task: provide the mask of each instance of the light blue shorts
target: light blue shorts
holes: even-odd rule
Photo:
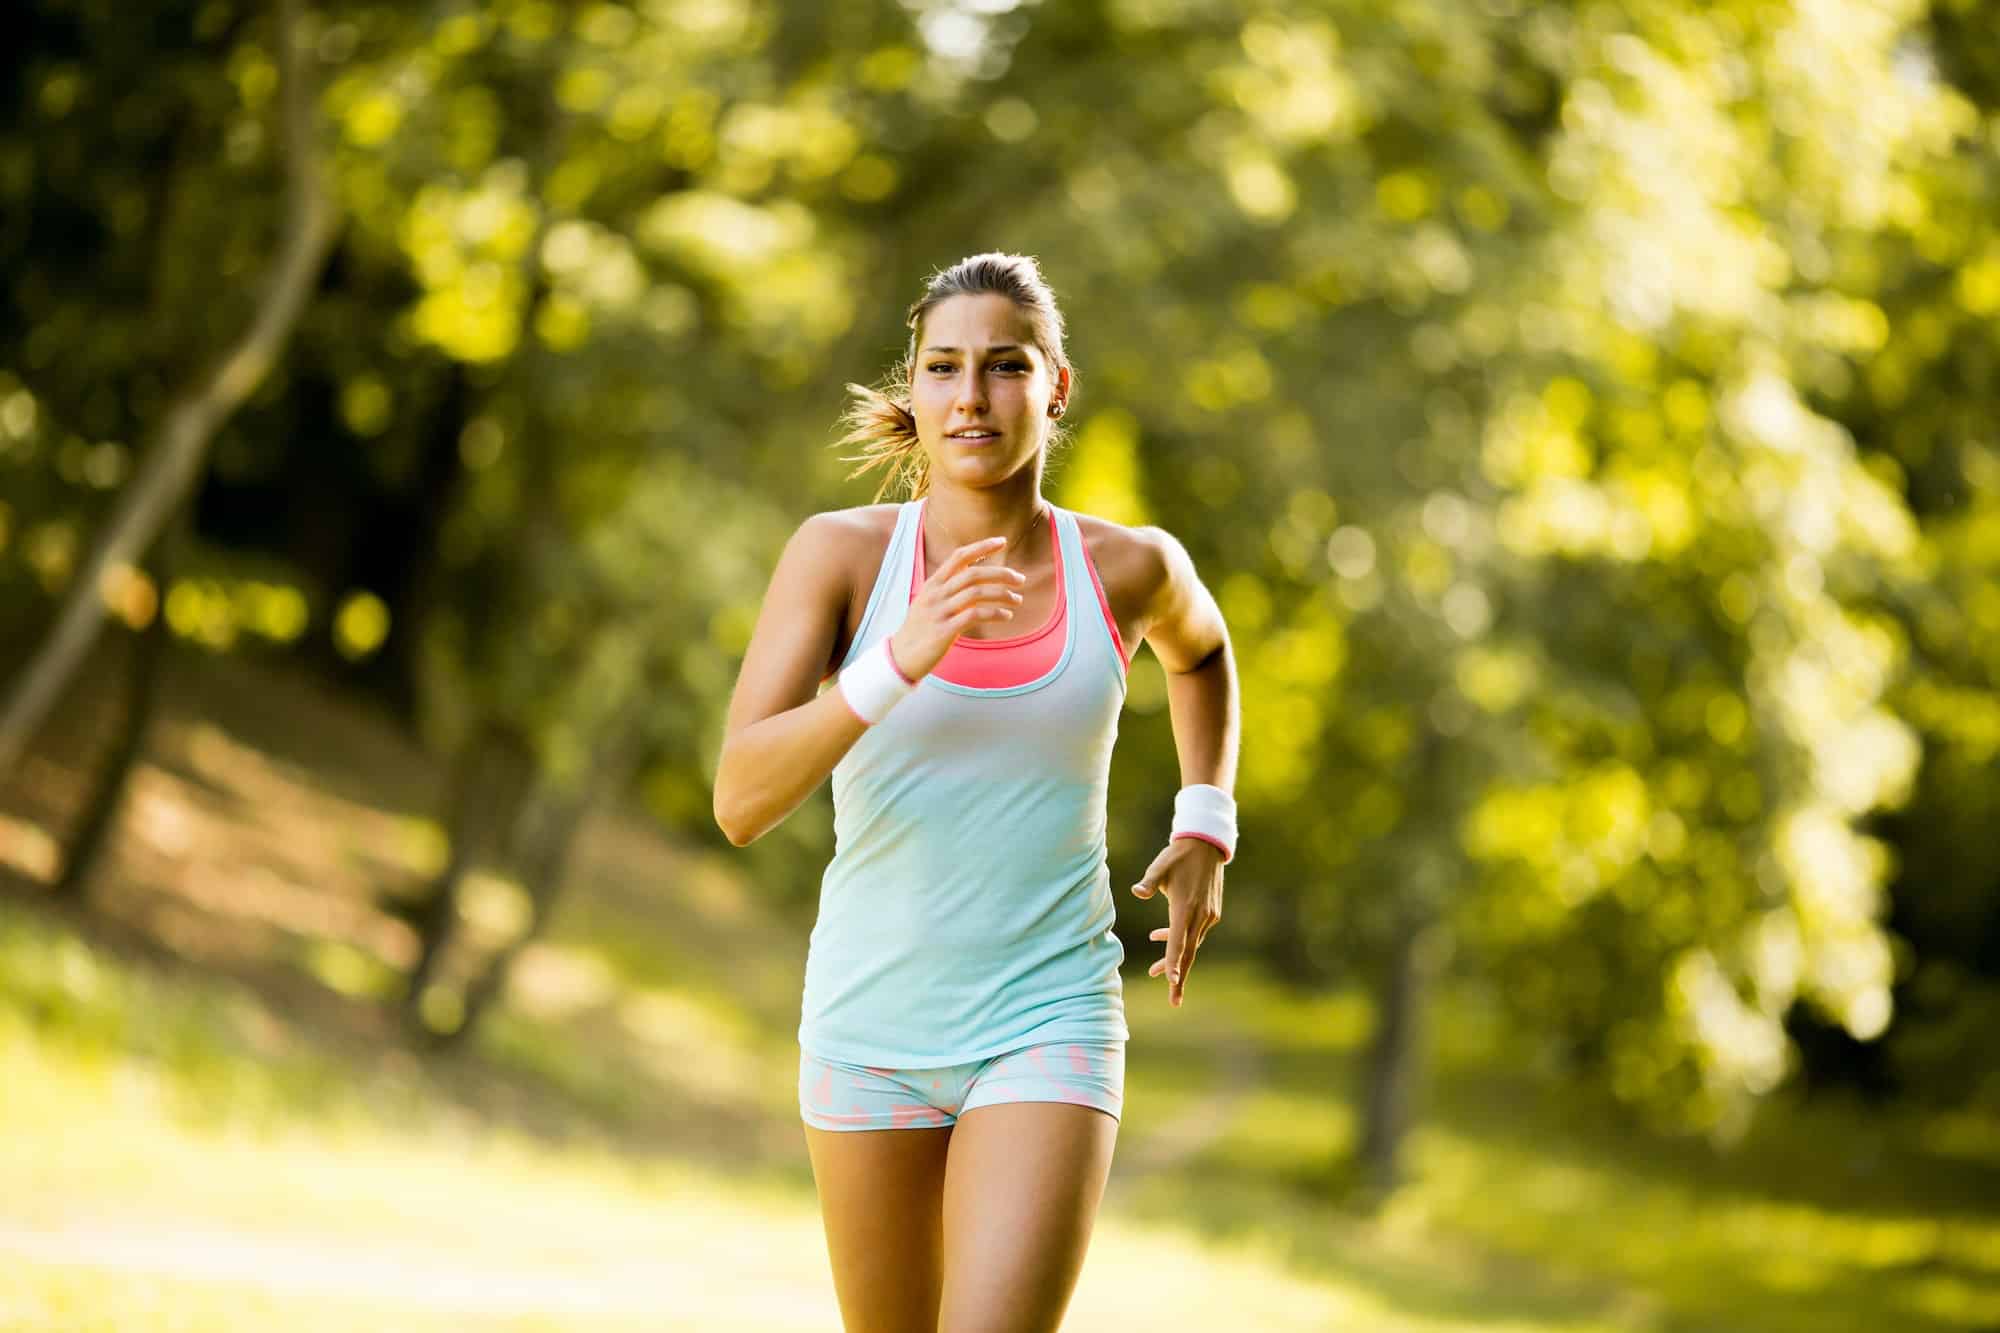
[[[960,1114],[980,1106],[1013,1102],[1061,1102],[1094,1107],[1117,1119],[1121,1115],[1125,1059],[1124,1042],[1057,1042],[1029,1046],[971,1062],[926,1069],[893,1069],[826,1061],[801,1051],[799,1099],[802,1118],[813,1127],[830,1130],[930,1128],[951,1125]]]

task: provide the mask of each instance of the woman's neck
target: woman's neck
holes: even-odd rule
[[[936,560],[943,560],[955,548],[997,536],[1008,539],[999,562],[1017,566],[1031,561],[1040,544],[1036,533],[1047,525],[1048,507],[1037,490],[1001,494],[1001,487],[981,490],[939,489],[927,493],[924,509],[927,544]]]

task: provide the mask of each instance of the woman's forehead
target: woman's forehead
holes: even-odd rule
[[[995,293],[978,293],[953,296],[935,306],[925,317],[920,333],[923,349],[943,347],[958,350],[982,350],[991,346],[1008,344],[1031,348],[1035,345],[1034,327],[1026,311],[1008,297]]]

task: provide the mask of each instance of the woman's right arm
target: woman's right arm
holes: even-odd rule
[[[714,818],[734,846],[745,846],[784,820],[827,776],[867,727],[843,698],[838,686],[817,692],[847,609],[847,571],[858,544],[871,538],[854,520],[833,512],[808,517],[788,540],[772,576],[731,699],[714,788]],[[975,619],[1011,617],[1020,594],[1011,591],[1021,576],[1002,566],[972,566],[970,561],[1000,548],[998,538],[955,549],[919,590],[891,644],[898,667],[915,680],[932,670],[961,630]]]

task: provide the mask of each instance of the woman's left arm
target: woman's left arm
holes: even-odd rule
[[[1149,549],[1147,570],[1151,593],[1143,635],[1166,672],[1170,716],[1183,788],[1200,783],[1233,794],[1240,736],[1239,702],[1235,667],[1225,621],[1180,541],[1159,527],[1137,529]],[[1166,954],[1149,968],[1149,976],[1168,975],[1170,1004],[1182,1004],[1187,977],[1204,936],[1221,918],[1225,849],[1202,835],[1184,834],[1172,837],[1131,891],[1143,900],[1163,891],[1169,904],[1169,926],[1152,931],[1150,939],[1166,941]]]

